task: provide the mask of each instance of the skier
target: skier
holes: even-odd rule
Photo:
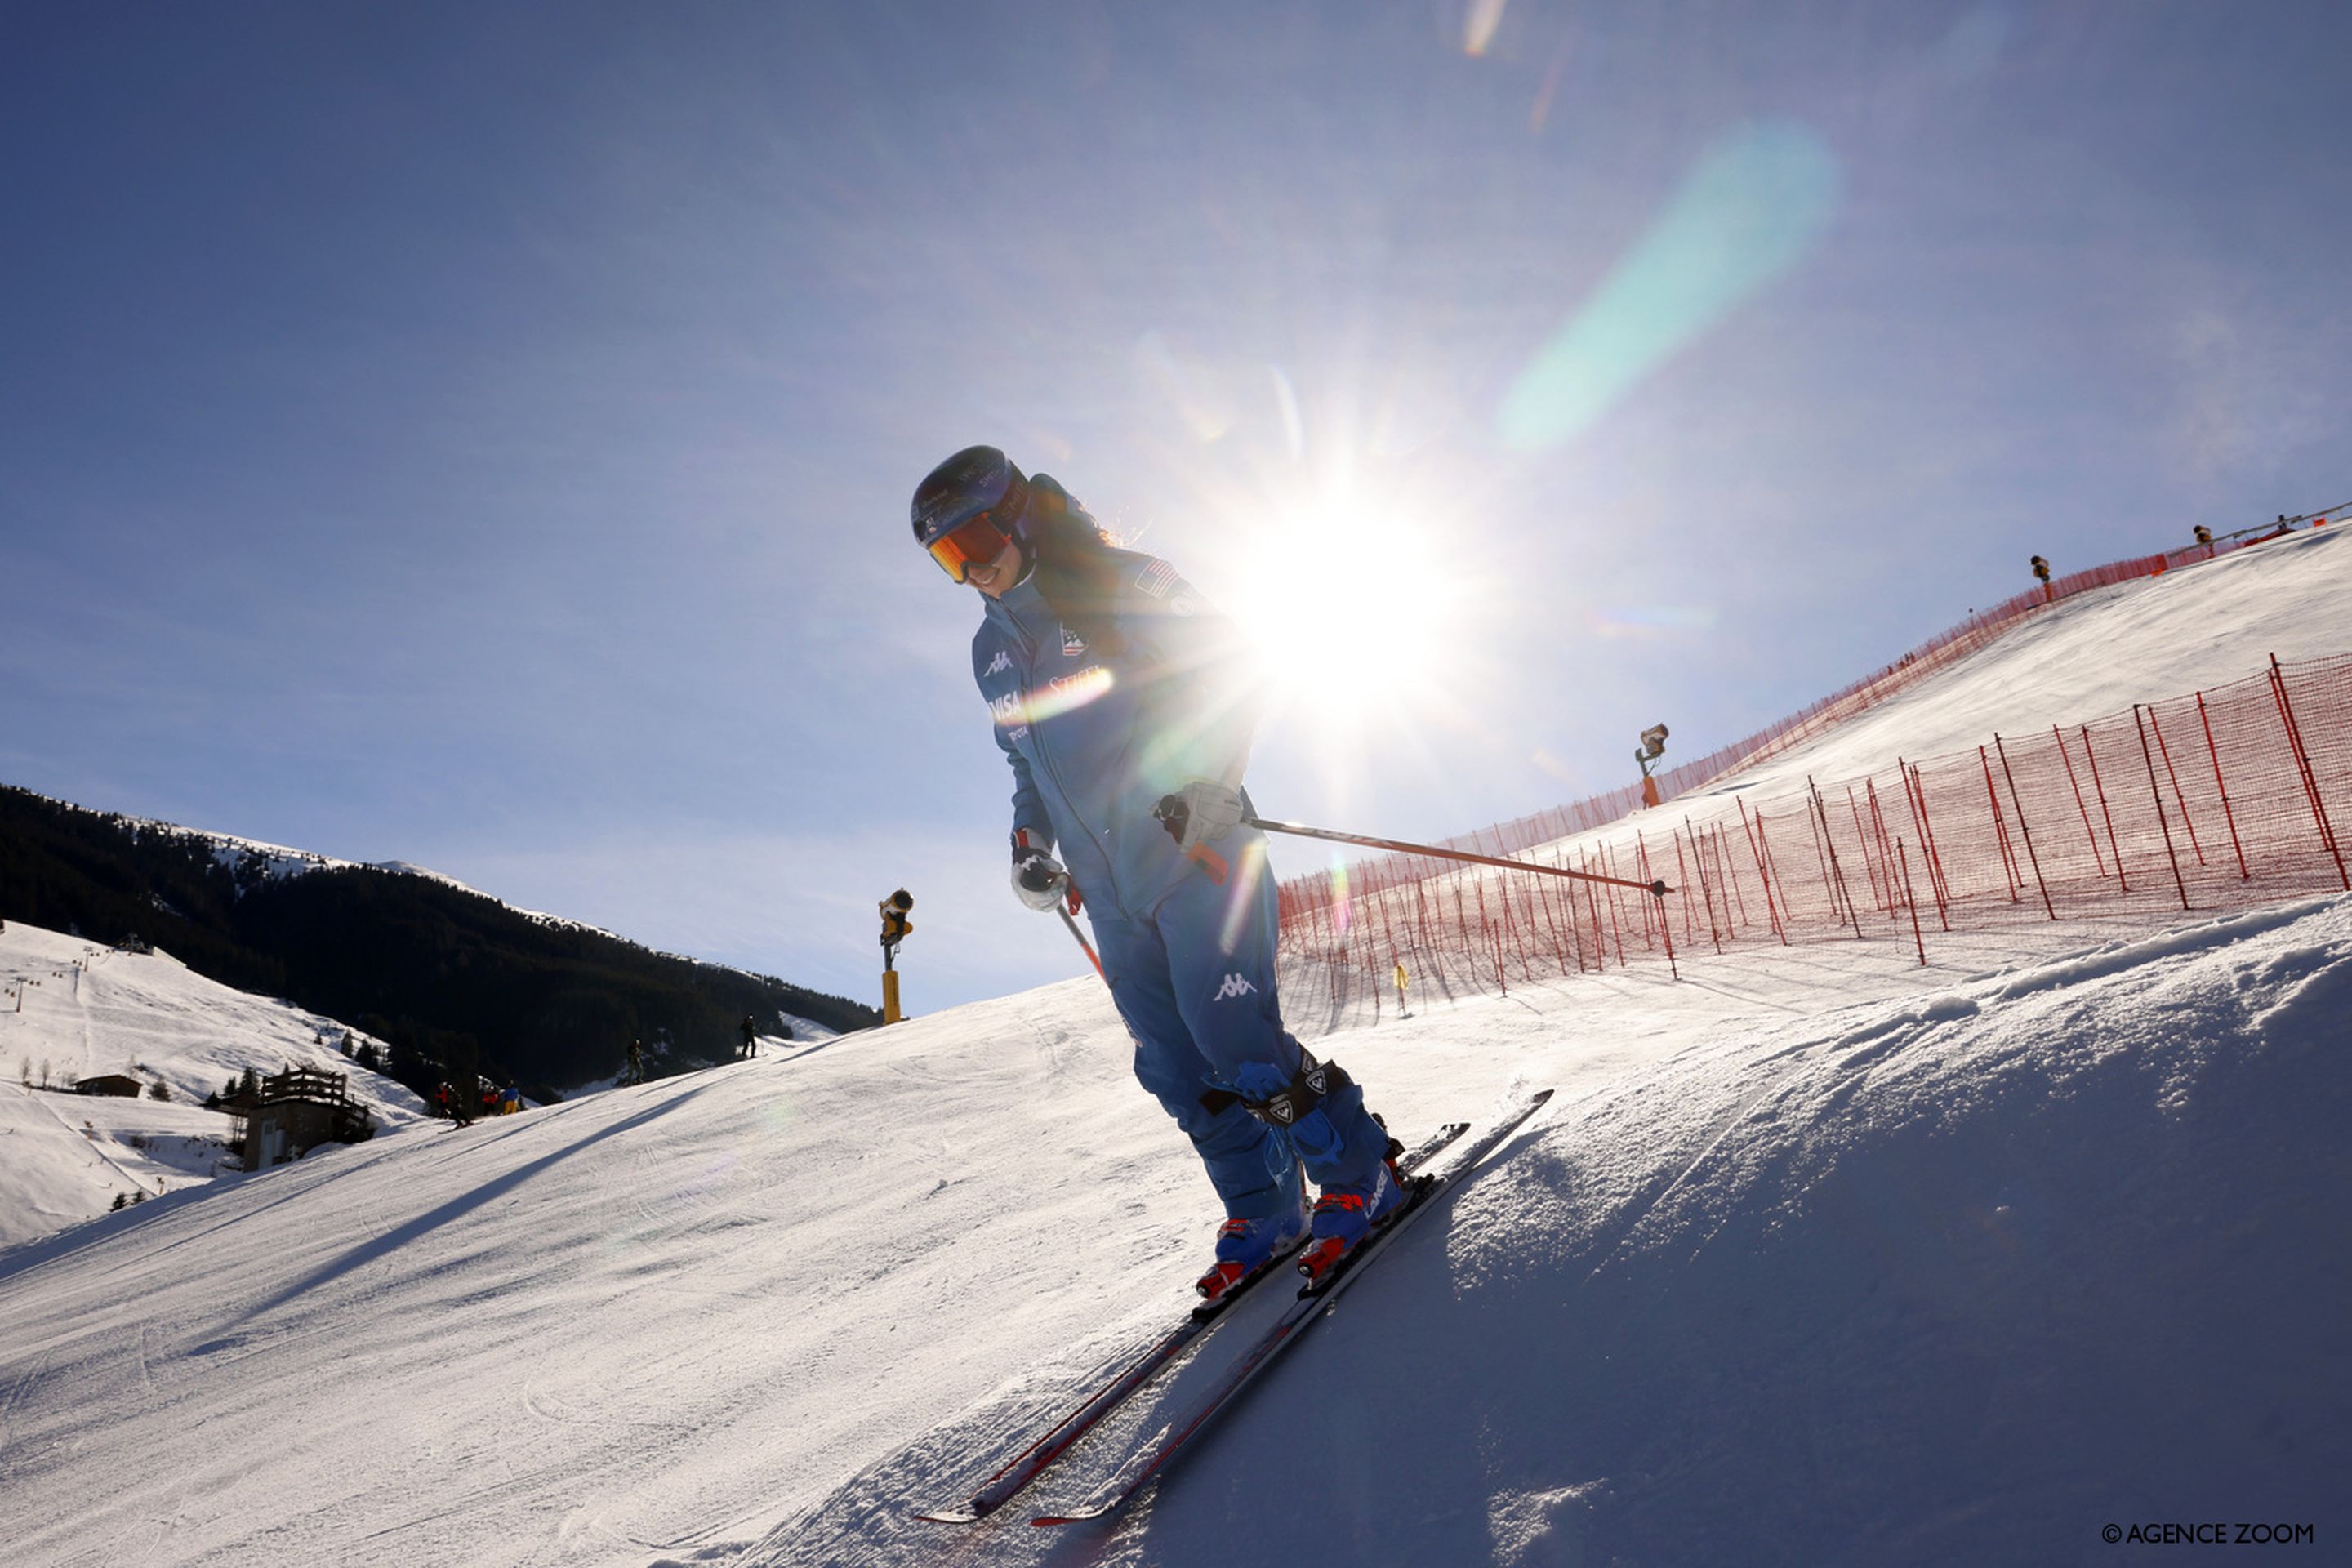
[[[757,1057],[757,1030],[754,1016],[746,1015],[740,1025],[740,1045],[738,1053],[739,1059]]]
[[[994,447],[971,447],[947,458],[917,487],[910,509],[915,538],[954,581],[975,587],[985,602],[972,645],[973,671],[1013,775],[1012,874],[1015,893],[1033,909],[1089,912],[1104,977],[1135,1044],[1134,1072],[1192,1142],[1227,1212],[1199,1293],[1213,1301],[1305,1239],[1299,1270],[1318,1279],[1404,1201],[1391,1140],[1338,1064],[1317,1062],[1282,1026],[1275,982],[1276,892],[1261,833],[1241,825],[1254,812],[1240,787],[1259,707],[1239,634],[1162,560],[1110,546],[1089,514],[1047,475],[1024,476]],[[1321,1190],[1309,1215],[1301,1170]]]

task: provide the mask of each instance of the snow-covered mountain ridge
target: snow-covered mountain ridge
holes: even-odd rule
[[[215,863],[226,869],[239,885],[334,870],[371,870],[426,879],[472,896],[488,900],[519,915],[552,928],[579,930],[624,941],[618,934],[586,922],[513,905],[443,872],[400,859],[363,862],[221,832],[128,815],[99,812],[52,797],[38,797],[61,809],[105,817],[121,824],[135,837],[152,837],[208,847]]]

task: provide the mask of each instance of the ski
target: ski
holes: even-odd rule
[[[1172,1331],[1141,1352],[978,1489],[962,1508],[918,1510],[911,1516],[919,1521],[941,1524],[971,1524],[985,1519],[1023,1489],[1226,1314],[1234,1303],[1267,1278],[1282,1273],[1282,1265],[1307,1239],[1303,1234],[1295,1245],[1239,1282],[1217,1300],[1194,1307]],[[1400,1170],[1410,1174],[1468,1131],[1467,1122],[1446,1123],[1399,1160]]]
[[[1406,1205],[1349,1254],[1321,1280],[1301,1288],[1297,1301],[1246,1350],[1195,1405],[1164,1430],[1164,1437],[1141,1467],[1123,1471],[1089,1504],[1067,1513],[1034,1517],[1033,1526],[1050,1527],[1103,1519],[1121,1510],[1151,1481],[1168,1471],[1251,1382],[1334,1305],[1334,1300],[1361,1271],[1361,1267],[1385,1249],[1408,1226],[1549,1100],[1553,1091],[1547,1089],[1510,1100],[1476,1139],[1452,1155],[1443,1169],[1413,1180],[1414,1192]]]

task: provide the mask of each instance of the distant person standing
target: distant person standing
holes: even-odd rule
[[[628,1085],[638,1085],[644,1083],[643,1058],[641,1042],[633,1039],[627,1049],[625,1083]]]
[[[747,1014],[742,1020],[740,1026],[740,1047],[739,1052],[739,1059],[756,1057],[757,1051],[757,1033],[754,1016]]]
[[[1395,963],[1392,977],[1398,998],[1399,1017],[1402,1018],[1410,1016],[1407,1006],[1408,973],[1400,957]]]

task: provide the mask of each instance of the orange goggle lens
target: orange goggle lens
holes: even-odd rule
[[[996,525],[989,513],[982,513],[938,538],[928,546],[929,554],[959,584],[968,580],[968,569],[973,565],[986,565],[997,560],[1011,542]]]

